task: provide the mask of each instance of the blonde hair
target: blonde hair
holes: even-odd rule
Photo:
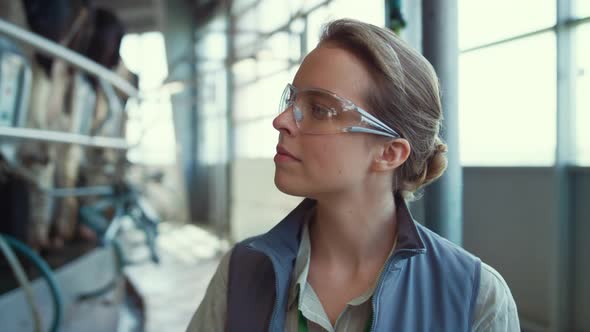
[[[418,190],[439,178],[447,168],[447,146],[439,136],[442,119],[442,110],[438,78],[431,64],[419,53],[407,44],[390,30],[351,19],[340,19],[326,24],[320,38],[320,44],[330,44],[345,49],[358,58],[365,64],[373,80],[374,88],[367,92],[368,111],[395,130],[410,143],[411,151],[407,161],[397,169],[394,175],[393,188],[395,194],[400,194],[407,200],[414,200]]]

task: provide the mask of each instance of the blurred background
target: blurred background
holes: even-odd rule
[[[442,132],[449,145],[449,169],[442,179],[425,190],[422,198],[410,205],[415,219],[481,257],[504,276],[516,300],[523,331],[590,331],[590,217],[590,0],[271,0],[0,0],[0,299],[0,331],[184,331],[201,298],[222,254],[238,240],[267,231],[302,200],[279,193],[273,182],[275,148],[278,135],[271,125],[285,84],[291,81],[303,57],[316,46],[322,25],[332,19],[349,17],[392,29],[431,60],[440,77],[446,121]]]

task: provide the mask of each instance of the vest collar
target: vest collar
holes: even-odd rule
[[[301,235],[302,228],[307,212],[316,205],[316,201],[308,198],[306,198],[278,224],[265,234],[254,238],[247,246],[257,249],[269,256],[275,257],[278,262],[285,264],[285,266],[291,266],[297,256]],[[408,257],[420,253],[425,253],[426,249],[415,222],[404,199],[397,195],[395,198],[396,205],[398,241],[394,253],[401,251],[408,253]]]

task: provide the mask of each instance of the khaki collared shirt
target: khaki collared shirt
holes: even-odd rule
[[[349,302],[337,320],[333,327],[317,295],[307,281],[311,251],[311,244],[309,236],[309,230],[306,222],[304,226],[300,245],[293,271],[292,283],[289,290],[288,309],[285,326],[286,332],[298,332],[298,310],[301,310],[308,323],[309,332],[328,332],[363,331],[370,316],[371,306],[371,298],[375,288],[375,284],[363,294]],[[500,274],[488,265],[482,262],[479,293],[476,301],[473,328],[474,332],[515,332],[520,330],[517,308],[509,288]],[[227,284],[231,251],[223,256],[216,272],[209,285],[204,298],[188,326],[187,332],[197,332],[224,331],[227,306]]]

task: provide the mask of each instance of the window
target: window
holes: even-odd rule
[[[494,1],[482,0],[459,0],[458,4],[459,16],[459,43],[460,49],[466,49],[537,30],[553,26],[556,21],[556,7],[555,0],[498,0]]]
[[[324,24],[332,20],[345,17],[354,18],[366,22],[380,26],[384,26],[385,14],[385,5],[384,1],[352,1],[341,0],[332,2],[327,6],[321,7],[312,12],[308,17],[307,46],[307,50],[310,51],[315,48],[319,40],[321,29]]]
[[[466,53],[460,56],[459,106],[460,136],[460,153],[463,165],[522,165],[547,166],[553,164],[556,144],[556,71],[555,33],[550,32]]]
[[[135,143],[141,138],[141,144],[128,152],[128,158],[133,162],[154,165],[169,165],[175,163],[176,157],[175,138],[171,104],[169,93],[155,91],[162,83],[168,74],[167,69],[166,55],[163,37],[161,33],[154,32],[141,34],[130,34],[125,36],[122,41],[120,52],[122,58],[128,68],[139,76],[140,90],[145,93],[156,92],[160,98],[146,100],[138,106],[129,109],[129,119],[126,132],[129,143]],[[144,54],[150,54],[147,58]]]
[[[337,0],[330,3],[329,9],[332,15],[332,19],[348,17],[357,19],[362,21],[380,26],[384,26],[385,16],[385,1],[359,1]]]
[[[272,127],[272,117],[268,117],[266,118],[256,119],[249,121],[245,121],[236,126],[235,136],[237,137],[236,142],[236,158],[271,158],[275,155],[276,147],[278,140],[278,132]]]
[[[576,122],[577,164],[586,166],[590,166],[590,74],[590,46],[587,44],[590,39],[590,24],[585,24],[576,29],[576,75],[576,97],[575,110]]]
[[[466,166],[551,166],[555,162],[557,113],[556,34],[550,29],[556,25],[557,8],[555,0],[488,1],[482,0],[459,0],[459,46],[462,51],[459,60],[459,128],[461,161]]]
[[[574,0],[575,6],[575,16],[580,18],[585,17],[589,17],[590,15],[590,1],[586,0],[576,0],[575,2]]]

